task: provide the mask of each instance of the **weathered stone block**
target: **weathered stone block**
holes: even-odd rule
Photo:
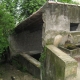
[[[67,54],[71,56],[72,57],[77,56],[75,55],[80,55],[80,48],[78,47],[72,50],[62,47],[64,46],[59,46],[59,48]]]
[[[24,68],[31,74],[35,77],[40,78],[40,62],[34,58],[27,54],[19,54],[19,55],[12,58],[18,62],[18,64],[13,64],[16,66],[19,64],[19,66],[20,64],[22,68]]]
[[[43,69],[44,71],[42,72],[44,72],[43,76],[44,74],[43,79],[44,80],[74,80],[72,79],[76,80],[77,68],[77,61],[74,61],[76,60],[72,58],[65,53],[63,52],[59,49],[52,45],[49,45],[45,48],[47,48],[46,52],[46,56]]]

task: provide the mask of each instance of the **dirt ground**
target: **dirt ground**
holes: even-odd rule
[[[19,70],[18,70],[14,67],[11,65],[7,63],[5,64],[1,64],[0,67],[0,80],[38,80],[40,79],[35,78],[35,77],[28,73],[24,73]],[[15,79],[13,79],[13,78],[14,78]]]

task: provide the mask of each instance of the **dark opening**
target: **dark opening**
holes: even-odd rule
[[[78,27],[79,23],[70,23],[70,31],[76,31]]]
[[[80,45],[76,45],[77,48],[80,48]]]
[[[39,61],[39,59],[41,55],[41,53],[39,53],[31,55],[32,57]]]

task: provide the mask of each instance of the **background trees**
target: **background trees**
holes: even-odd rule
[[[29,16],[34,12],[40,8],[46,1],[49,1],[47,0],[21,0],[19,1],[19,5],[20,9],[19,7],[20,12],[20,16],[19,17],[23,18],[23,19]],[[73,0],[57,0],[57,1],[65,3],[70,3],[70,4],[74,3],[77,4],[77,2],[73,2]],[[54,1],[56,0],[52,0]]]
[[[15,17],[11,16],[10,12],[6,11],[4,3],[3,6],[1,3],[0,5],[0,55],[4,50],[4,48],[5,50],[8,45],[7,36],[8,38],[9,30],[11,30],[14,26],[14,22],[15,24],[14,19],[14,18]]]
[[[1,4],[4,4],[5,6],[6,11],[9,12],[10,12],[11,16],[13,16],[16,22],[18,21],[18,16],[19,18],[18,14],[19,16],[19,8],[18,10],[19,4],[19,0],[1,0]],[[16,23],[15,22],[15,24],[16,24]]]
[[[20,22],[24,19],[31,15],[31,14],[40,8],[47,0],[1,0],[1,3],[4,4],[5,4],[5,9],[9,12],[10,12],[13,17],[14,15],[14,18],[16,22],[15,24],[19,23]],[[66,3],[64,2],[69,3],[76,3],[71,0],[58,0],[57,1],[62,2]],[[52,0],[54,1],[56,0]]]
[[[20,6],[21,8],[21,16],[25,15],[25,17],[27,17],[40,8],[46,1],[47,0],[26,0],[22,1],[22,2]]]

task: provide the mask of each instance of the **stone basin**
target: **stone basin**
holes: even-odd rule
[[[71,50],[66,48],[62,46],[59,46],[60,49],[69,55],[73,57],[77,55],[80,55],[80,45],[76,44],[76,48],[75,49],[71,49]]]
[[[40,54],[41,53],[33,55],[29,55],[24,53],[25,54],[20,54],[16,56],[13,57],[13,60],[17,61],[21,66],[22,67],[26,69],[27,71],[28,72],[34,76],[35,77],[40,79],[40,69],[41,63],[39,62]],[[13,64],[16,66],[17,66],[17,64]]]

